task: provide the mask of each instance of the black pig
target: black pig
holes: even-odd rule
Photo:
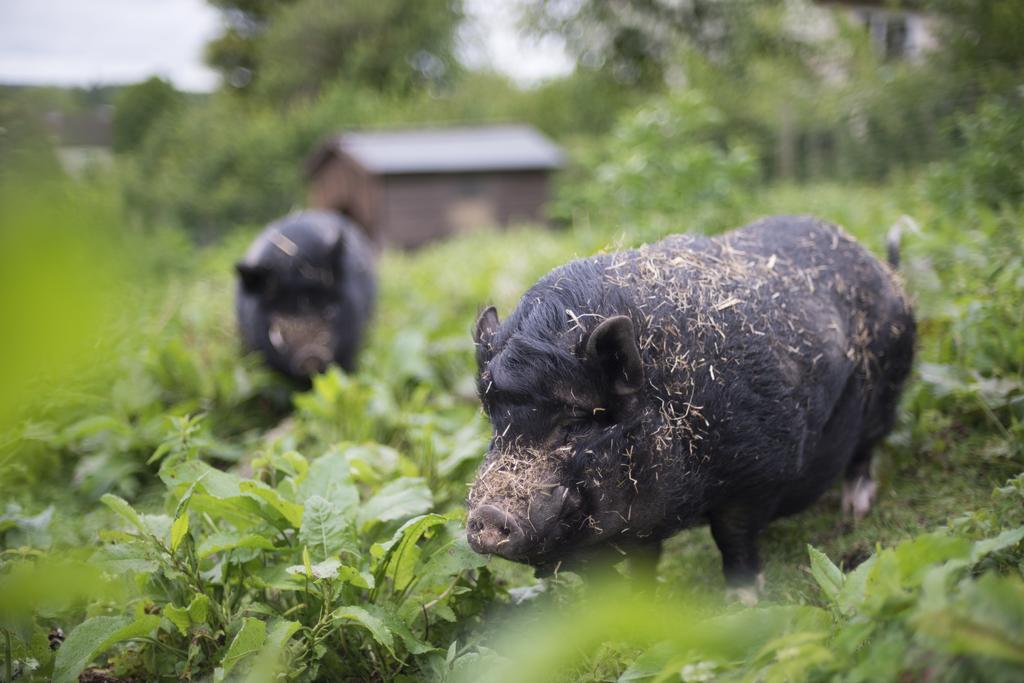
[[[356,359],[376,298],[375,258],[371,246],[360,230],[340,215],[332,212],[308,210],[291,214],[269,225],[251,245],[244,259],[235,265],[238,276],[236,308],[240,333],[246,349],[260,352],[270,366],[302,384],[307,384],[311,375],[321,372],[333,361],[348,371],[354,370]]]
[[[869,468],[872,447],[891,430],[900,389],[911,368],[916,324],[896,275],[839,228],[808,217],[770,217],[719,237],[675,236],[639,249],[575,261],[552,271],[526,293],[514,313],[501,325],[493,307],[482,312],[475,329],[479,396],[495,430],[491,446],[468,497],[468,540],[475,550],[534,565],[541,576],[568,560],[588,559],[607,547],[658,557],[662,540],[680,529],[708,522],[722,557],[727,584],[748,601],[762,582],[757,547],[758,534],[771,520],[806,508],[844,474],[844,507],[858,517],[866,513],[875,495]]]

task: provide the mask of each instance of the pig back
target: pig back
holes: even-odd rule
[[[635,324],[646,376],[646,430],[655,466],[662,467],[669,489],[693,498],[685,482],[702,481],[704,504],[711,505],[716,495],[760,494],[809,480],[831,482],[852,455],[876,397],[900,385],[909,371],[913,326],[909,305],[894,273],[839,228],[808,217],[772,217],[716,238],[675,236],[649,246],[605,257],[604,282],[621,296]],[[829,433],[840,411],[844,434]]]

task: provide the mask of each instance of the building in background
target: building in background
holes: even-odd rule
[[[516,222],[544,222],[543,206],[549,198],[551,174],[563,165],[563,151],[538,131],[526,125],[492,125],[344,133],[325,141],[306,161],[310,206],[341,211],[363,226],[374,241],[384,246],[413,248],[445,236],[486,227],[503,227]]]
[[[87,110],[66,112],[60,111],[48,111],[44,117],[44,123],[53,141],[61,165],[68,174],[78,176],[91,167],[108,167],[113,161],[113,109],[109,106],[101,106]]]
[[[820,4],[842,12],[849,18],[862,25],[869,36],[876,55],[887,60],[905,60],[916,63],[923,61],[929,51],[935,50],[938,46],[934,16],[925,11],[922,2],[911,0],[896,2],[889,0],[819,0]]]

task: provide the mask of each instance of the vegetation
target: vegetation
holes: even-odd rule
[[[169,82],[157,77],[152,77],[141,83],[125,87],[118,92],[114,105],[115,115],[113,123],[113,147],[116,152],[129,152],[137,149],[142,143],[150,129],[161,116],[173,115],[182,104],[182,96]]]
[[[288,0],[284,2],[267,2],[263,0],[214,0],[214,4],[225,10],[226,31],[207,46],[207,60],[224,74],[227,84],[238,93],[252,94],[255,98],[274,103],[317,95],[325,84],[338,79],[375,90],[405,92],[443,83],[456,66],[454,55],[455,33],[462,16],[462,0],[429,0],[412,5],[391,0],[355,0],[343,4],[314,0]]]
[[[637,241],[637,233],[607,226],[468,236],[414,255],[385,255],[381,314],[359,374],[331,371],[294,399],[293,414],[284,419],[280,396],[288,389],[237,352],[230,322],[230,263],[250,230],[175,274],[130,316],[143,331],[123,337],[114,362],[85,384],[66,378],[64,390],[38,394],[61,408],[27,423],[9,420],[5,442],[2,594],[5,626],[17,668],[37,664],[36,674],[68,681],[98,657],[110,676],[242,677],[272,670],[270,661],[302,680],[418,674],[444,678],[482,661],[498,677],[503,656],[513,667],[504,679],[515,680],[523,666],[562,667],[569,678],[636,680],[670,674],[816,679],[845,672],[854,680],[879,680],[940,670],[948,680],[1014,678],[1019,669],[1022,512],[1022,434],[1020,308],[1014,304],[1024,273],[1018,214],[977,207],[978,221],[953,219],[914,192],[819,186],[775,190],[739,211],[741,221],[767,212],[807,210],[839,220],[877,249],[885,228],[907,211],[925,230],[907,238],[906,276],[917,301],[923,331],[918,376],[907,397],[900,428],[883,454],[885,493],[873,515],[856,529],[843,526],[835,496],[773,529],[767,540],[768,605],[742,612],[706,597],[723,594],[717,561],[707,530],[690,531],[673,541],[661,566],[658,604],[628,610],[560,577],[539,602],[576,605],[566,616],[595,626],[580,635],[579,648],[503,642],[501,634],[562,628],[541,607],[521,608],[530,628],[502,623],[494,611],[512,588],[534,583],[522,569],[471,554],[462,538],[460,504],[488,437],[473,396],[469,325],[480,303],[493,300],[506,312],[535,277],[575,254]],[[657,610],[659,629],[621,630],[647,621],[644,610]],[[54,655],[46,638],[58,626],[68,637]]]
[[[630,53],[582,63],[576,74],[523,93],[495,74],[455,73],[444,88],[376,89],[354,70],[332,71],[286,107],[273,105],[229,91],[185,99],[152,82],[114,97],[136,132],[110,172],[65,179],[34,113],[71,100],[65,92],[0,92],[0,320],[0,500],[0,680],[187,680],[1016,681],[1024,675],[1024,270],[1024,158],[1014,3],[943,3],[957,17],[948,52],[923,65],[881,63],[856,36],[834,41],[851,70],[845,84],[826,84],[803,65],[821,53],[780,47],[794,38],[776,35],[788,3],[768,3],[733,27],[744,55],[716,55],[715,34],[680,28],[683,54],[661,49],[643,77],[631,82],[617,64]],[[876,467],[882,495],[871,515],[855,526],[840,516],[837,490],[801,515],[774,523],[763,539],[768,589],[756,609],[725,603],[718,557],[707,529],[688,530],[669,541],[654,586],[623,585],[624,566],[588,584],[567,573],[538,583],[526,568],[470,553],[464,539],[462,502],[490,435],[475,396],[470,323],[487,302],[506,314],[535,279],[569,258],[639,244],[682,229],[715,232],[773,213],[812,213],[840,223],[880,255],[889,226],[904,226],[903,278],[915,302],[921,336],[915,374]],[[494,118],[525,118],[560,139],[574,154],[551,208],[560,225],[468,234],[414,253],[383,253],[379,313],[357,373],[329,370],[301,393],[240,352],[233,326],[232,264],[264,222],[302,201],[298,162],[320,136],[337,127]],[[317,2],[272,3],[221,1],[253,40],[223,65],[227,72],[290,31],[273,21]],[[806,136],[835,141],[832,161],[808,151],[782,174],[779,139],[791,114]],[[686,5],[711,20],[743,4],[724,0]],[[614,4],[579,3],[596,31]],[[174,104],[164,113],[148,105],[150,91]],[[689,87],[668,87],[674,70],[685,70]],[[211,49],[228,55],[228,35]]]

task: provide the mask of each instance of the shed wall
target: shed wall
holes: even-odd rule
[[[309,202],[312,207],[340,211],[350,216],[365,229],[368,235],[378,244],[410,248],[453,234],[494,226],[502,227],[517,222],[540,222],[544,221],[543,208],[549,197],[550,172],[546,170],[385,175],[372,175],[344,154],[335,154],[318,168],[309,180]]]
[[[397,175],[382,178],[381,214],[378,228],[379,234],[385,244],[406,247],[415,247],[451,234],[470,231],[483,227],[503,226],[520,221],[544,221],[543,206],[548,198],[549,171],[521,171],[515,172]]]
[[[309,203],[312,207],[334,210],[345,213],[366,230],[369,237],[375,241],[381,241],[377,231],[380,221],[381,180],[369,174],[345,155],[334,155],[320,167],[310,181],[308,197]]]

